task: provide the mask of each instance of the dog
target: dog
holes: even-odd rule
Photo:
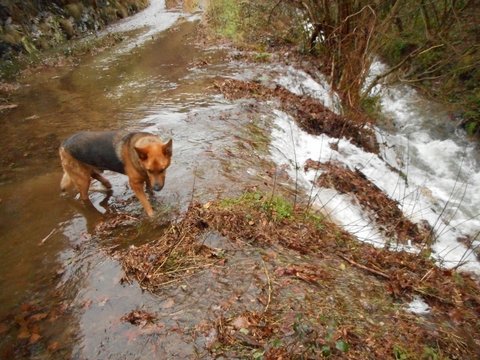
[[[170,165],[172,156],[172,139],[165,143],[157,136],[146,132],[100,131],[87,131],[74,134],[63,142],[59,149],[61,163],[64,173],[60,184],[62,192],[74,187],[79,191],[81,200],[91,205],[88,195],[88,191],[92,178],[97,180],[103,184],[107,190],[111,191],[112,185],[102,174],[103,170],[108,170],[127,175],[131,187],[149,217],[153,216],[154,212],[145,192],[145,187],[150,190],[161,191],[164,185],[167,169]]]

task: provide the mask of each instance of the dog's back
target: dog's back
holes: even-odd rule
[[[109,170],[125,174],[124,165],[120,157],[121,155],[121,141],[124,133],[116,131],[110,131],[108,132],[81,132],[72,136],[63,142],[62,146],[71,156],[80,161],[101,170]]]

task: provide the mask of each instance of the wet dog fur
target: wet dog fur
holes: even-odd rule
[[[146,132],[133,132],[129,133],[118,131],[108,131],[106,132],[81,132],[73,135],[62,143],[59,150],[61,162],[64,173],[61,182],[61,190],[65,191],[74,188],[80,193],[80,197],[84,202],[91,204],[88,195],[89,187],[92,179],[96,179],[103,184],[107,190],[111,190],[111,184],[102,174],[103,170],[109,170],[127,175],[132,189],[144,208],[148,216],[152,217],[154,213],[151,205],[145,193],[145,188],[159,191],[164,187],[166,171],[171,162],[172,152],[172,139],[165,143],[157,136]]]

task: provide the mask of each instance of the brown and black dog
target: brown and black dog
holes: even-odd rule
[[[144,208],[148,216],[152,217],[154,212],[145,194],[145,186],[159,192],[164,186],[166,171],[171,162],[172,152],[172,139],[165,143],[157,136],[146,132],[137,132],[108,131],[104,132],[82,132],[75,134],[63,142],[60,147],[59,152],[64,173],[61,183],[62,192],[74,186],[79,192],[82,200],[90,203],[88,192],[90,184],[92,178],[98,180],[110,191],[111,183],[101,175],[103,170],[109,170],[127,175],[132,189]]]

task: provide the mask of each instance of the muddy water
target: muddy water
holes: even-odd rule
[[[159,9],[173,25],[162,32],[149,35],[149,39],[125,51],[126,45],[145,34],[145,30],[135,30],[123,43],[98,55],[82,58],[77,66],[41,69],[22,83],[17,95],[12,99],[19,107],[1,115],[0,130],[2,134],[0,196],[0,358],[140,358],[192,356],[208,342],[208,334],[197,337],[192,326],[214,315],[222,302],[242,298],[249,307],[263,280],[244,273],[230,274],[228,283],[222,281],[229,269],[201,274],[193,282],[172,288],[159,295],[144,294],[136,284],[121,285],[123,273],[118,262],[105,253],[106,248],[131,245],[154,239],[159,233],[159,226],[182,212],[193,198],[203,200],[238,191],[246,184],[254,181],[261,170],[253,168],[257,160],[249,157],[231,162],[231,150],[244,141],[249,147],[244,128],[251,118],[247,105],[230,105],[210,89],[215,78],[233,73],[225,59],[227,53],[220,49],[203,49],[198,47],[194,22],[181,19],[179,13]],[[128,187],[124,176],[106,173],[113,185],[114,195],[106,200],[104,194],[96,192],[90,195],[97,210],[85,209],[77,199],[59,196],[61,172],[57,150],[62,139],[79,130],[119,129],[154,131],[165,139],[174,138],[174,159],[163,191],[155,197],[154,204],[163,217],[151,222],[145,220],[142,209]],[[135,224],[135,234],[110,240],[96,236],[95,228],[111,214],[127,214]],[[160,320],[148,333],[122,321],[122,316],[137,308],[156,313]],[[259,265],[260,257],[256,253],[238,252],[229,260],[233,267],[248,269]],[[227,246],[222,238],[212,234],[217,247]]]

